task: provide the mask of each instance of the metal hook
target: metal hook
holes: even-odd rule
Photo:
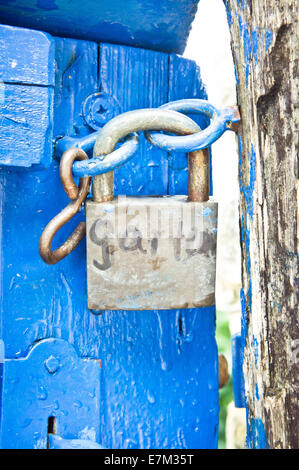
[[[39,245],[39,252],[42,259],[48,264],[55,264],[64,258],[75,249],[84,236],[86,231],[86,222],[80,222],[73,232],[62,245],[53,251],[51,249],[51,245],[54,237],[60,228],[75,216],[80,209],[82,204],[86,199],[88,195],[90,186],[90,177],[84,177],[80,179],[78,188],[74,181],[72,171],[72,165],[75,160],[83,160],[88,159],[87,155],[82,149],[76,148],[70,148],[63,154],[60,165],[60,176],[64,190],[71,200],[71,202],[48,223],[43,232],[40,238]]]

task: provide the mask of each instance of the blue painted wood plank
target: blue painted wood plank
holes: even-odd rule
[[[168,101],[172,101],[187,98],[192,98],[207,99],[206,89],[202,81],[199,68],[194,61],[183,58],[171,53],[169,63],[169,82]],[[169,186],[168,190],[169,194],[187,194],[188,188],[188,161],[185,153],[177,152],[171,152],[169,155],[169,173],[168,178],[169,182]],[[205,128],[208,124],[207,118],[202,115],[188,115],[197,122],[201,128]],[[212,194],[212,180],[210,176],[210,192]]]
[[[1,83],[0,90],[0,165],[23,167],[28,167],[34,164],[41,164],[49,166],[52,155],[52,124],[54,72],[54,42],[50,36],[42,32],[0,25],[0,79]]]
[[[100,51],[99,77],[101,90],[108,96],[112,97],[117,104],[115,108],[115,114],[142,108],[157,107],[167,102],[168,74],[168,54],[128,47],[105,44],[101,44]],[[168,165],[167,153],[151,146],[141,134],[140,139],[140,149],[132,160],[115,171],[115,194],[148,195],[167,194]]]
[[[98,91],[98,44],[91,42],[61,38],[55,38],[55,87],[54,110],[54,127],[53,132],[56,139],[65,135],[81,137],[93,131],[85,122],[82,109],[85,101],[89,95]]]
[[[88,439],[95,442],[99,437],[99,424],[100,414],[98,398],[100,391],[100,366],[99,361],[78,358],[76,352],[72,346],[65,341],[56,339],[46,339],[35,344],[28,356],[19,360],[5,360],[4,367],[3,398],[2,427],[2,447],[8,449],[17,449],[46,448],[47,444],[48,421],[49,417],[56,417],[58,430],[66,439]]]
[[[53,88],[25,85],[3,84],[1,88],[0,113],[0,165],[24,167],[29,167],[33,164],[43,163],[45,166],[49,165],[52,155],[52,119],[53,99],[54,95]]]
[[[32,84],[45,86],[54,85],[54,43],[52,38],[48,34],[38,31],[4,25],[0,25],[0,81],[10,83]]]
[[[215,309],[211,308],[159,311],[106,312],[97,319],[99,329],[102,333],[99,339],[103,367],[101,403],[101,444],[107,448],[217,448],[218,406],[217,358],[217,349],[214,338],[215,318]]]
[[[103,0],[99,1],[91,0],[33,0],[0,0],[0,10],[2,22],[17,26],[24,26],[35,29],[41,29],[58,36],[85,39],[100,42],[111,42],[152,49],[173,52],[183,52],[191,25],[196,12],[198,0],[166,0],[162,2],[158,0],[128,0],[124,2],[117,0]]]
[[[49,444],[49,449],[103,449],[103,447],[96,443],[90,440],[82,439],[64,439],[57,435],[53,434],[49,434],[48,438]]]

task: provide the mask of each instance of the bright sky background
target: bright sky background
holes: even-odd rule
[[[230,36],[224,4],[222,0],[200,0],[197,14],[193,23],[184,56],[197,62],[201,69],[202,78],[207,87],[210,100],[216,105],[232,105],[236,103],[234,69],[230,45]]]
[[[212,145],[213,177],[214,195],[218,203],[218,236],[217,259],[217,278],[216,289],[217,309],[235,314],[229,316],[232,335],[240,330],[240,304],[238,295],[240,287],[240,268],[241,267],[239,241],[238,202],[239,193],[238,182],[238,157],[236,139],[234,132],[227,131],[219,140]],[[230,35],[223,0],[200,0],[197,14],[193,23],[184,56],[195,61],[200,67],[202,79],[206,86],[209,100],[213,104],[220,107],[236,104],[236,87],[233,62],[230,43]]]

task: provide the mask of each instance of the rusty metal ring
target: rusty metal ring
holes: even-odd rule
[[[71,148],[65,152],[62,158],[60,166],[60,174],[65,192],[72,199],[70,203],[49,222],[42,233],[39,243],[39,252],[41,257],[46,263],[51,265],[55,264],[64,258],[73,251],[85,235],[86,229],[86,222],[80,222],[73,232],[62,245],[53,251],[51,249],[51,245],[54,237],[60,228],[73,218],[80,209],[82,204],[86,199],[89,193],[90,181],[89,177],[80,178],[79,187],[77,187],[73,179],[72,172],[72,167],[74,160],[78,159],[82,160],[88,158],[83,150],[76,148]]]
[[[89,160],[87,155],[81,148],[73,147],[65,151],[61,159],[60,166],[59,170],[60,176],[64,190],[68,196],[72,200],[77,199],[85,179],[80,177],[79,188],[75,183],[72,170],[74,161],[79,160]]]

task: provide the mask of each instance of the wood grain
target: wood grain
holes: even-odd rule
[[[248,412],[248,445],[252,447],[299,448],[299,399],[298,380],[299,364],[298,349],[299,337],[298,314],[298,254],[297,242],[298,214],[298,160],[296,106],[298,99],[296,84],[298,77],[298,4],[293,0],[270,1],[262,0],[258,2],[233,0],[225,2],[232,36],[232,49],[235,61],[239,103],[241,107],[242,125],[240,136],[240,209],[243,280],[243,320],[244,366]]]

